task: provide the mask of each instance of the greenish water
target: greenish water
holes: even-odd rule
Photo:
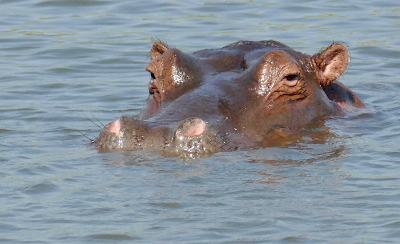
[[[232,1],[179,1],[3,0],[0,4],[0,165],[0,242],[9,243],[398,243],[400,236],[400,125],[399,71],[400,65],[400,8],[397,1]],[[351,53],[351,65],[341,80],[359,95],[368,108],[362,112],[327,121],[326,126],[338,136],[320,144],[303,142],[291,148],[272,148],[216,154],[208,158],[185,161],[142,152],[98,153],[78,131],[95,138],[100,131],[85,117],[96,117],[105,124],[124,114],[137,115],[146,100],[149,75],[145,70],[152,38],[160,39],[186,52],[209,48],[217,48],[239,40],[275,39],[305,53],[314,54],[335,41],[346,43]]]

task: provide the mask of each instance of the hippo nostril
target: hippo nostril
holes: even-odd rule
[[[117,135],[118,137],[121,133],[121,126],[120,119],[117,119],[117,120],[109,124],[108,129],[108,131]]]
[[[188,119],[181,123],[181,124],[175,134],[176,138],[181,140],[187,137],[192,137],[201,135],[206,129],[206,124],[202,119],[196,118],[190,118],[192,119]]]

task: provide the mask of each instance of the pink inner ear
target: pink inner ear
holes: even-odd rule
[[[205,123],[202,121],[198,121],[200,122],[195,123],[189,127],[184,135],[186,137],[197,136],[202,134],[205,130]]]
[[[336,57],[332,58],[334,59],[328,61],[322,68],[321,70],[324,74],[327,77],[338,76],[337,79],[341,74],[341,72],[337,70],[341,64],[341,60],[340,60]]]

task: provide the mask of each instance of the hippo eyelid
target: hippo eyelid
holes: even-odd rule
[[[302,78],[300,74],[298,73],[293,73],[295,74],[291,73],[293,74],[287,75],[285,76],[283,80],[282,80],[284,84],[290,87],[293,87],[297,85],[301,79]]]
[[[288,81],[299,80],[300,79],[300,75],[298,74],[290,74],[292,75],[288,75],[284,78]]]
[[[302,78],[301,70],[297,62],[292,59],[289,65],[285,66],[282,71],[282,75],[283,79],[281,80],[284,81],[286,83],[291,83],[295,84],[296,81],[300,81]],[[290,84],[287,85],[291,86]]]
[[[154,94],[154,93],[158,92],[158,89],[153,85],[151,86],[149,86],[149,92],[150,94]]]

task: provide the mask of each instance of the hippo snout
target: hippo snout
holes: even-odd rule
[[[155,152],[162,151],[169,155],[181,155],[187,157],[197,157],[200,155],[209,155],[220,150],[221,145],[215,135],[209,129],[207,124],[204,120],[195,117],[184,120],[180,122],[178,121],[167,123],[162,126],[157,126],[157,122],[152,124],[127,116],[123,116],[118,119],[106,125],[97,139],[96,143],[101,152],[106,152],[115,150],[138,149],[147,150]]]
[[[96,140],[96,144],[101,151],[106,151],[124,148],[124,142],[123,138],[124,134],[122,130],[121,129],[122,125],[121,124],[121,118],[120,118],[115,121],[108,124],[104,127],[99,136]]]

